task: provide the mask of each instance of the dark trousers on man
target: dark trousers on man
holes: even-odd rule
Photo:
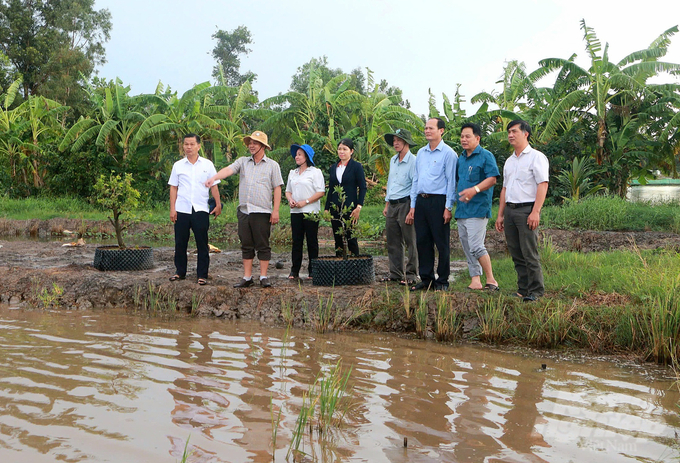
[[[190,235],[190,231],[193,231],[198,253],[197,262],[197,278],[207,279],[208,275],[209,265],[210,260],[208,242],[209,216],[209,212],[195,211],[192,207],[192,214],[178,212],[176,221],[174,225],[175,237],[175,247],[174,262],[176,269],[176,274],[182,278],[186,276],[187,270],[187,249]]]
[[[247,260],[253,260],[257,252],[258,261],[271,261],[271,248],[269,243],[271,228],[271,214],[267,213],[254,213],[246,214],[237,209],[238,233],[241,243],[242,255],[242,259]]]
[[[406,201],[399,202],[395,201],[390,201],[387,211],[386,220],[387,247],[389,263],[389,278],[407,281],[413,281],[416,279],[418,270],[418,257],[416,247],[416,236],[414,224],[409,225],[404,222],[410,210],[410,198],[406,197]],[[407,247],[407,258],[406,265],[404,262],[404,247]]]
[[[337,219],[332,219],[331,222],[334,236],[336,256],[342,256],[344,246],[342,232],[342,222]],[[359,251],[358,242],[356,238],[352,236],[351,230],[347,229],[345,234],[347,239],[348,253],[352,255],[359,256]],[[350,214],[346,214],[343,218],[343,220],[350,220]]]
[[[544,281],[538,248],[538,229],[530,230],[526,221],[534,206],[530,205],[514,208],[506,204],[504,215],[504,227],[507,246],[513,260],[518,280],[518,293],[524,296],[531,296],[540,297],[544,295]]]
[[[318,221],[306,219],[304,213],[291,213],[291,220],[292,242],[292,258],[291,275],[298,277],[301,268],[303,255],[303,242],[306,237],[308,251],[309,265],[309,276],[312,272],[312,259],[317,258],[319,253],[318,234],[318,229],[319,225]]]
[[[450,223],[444,223],[443,215],[446,204],[446,195],[429,195],[425,197],[418,195],[416,203],[414,220],[419,264],[419,271],[422,282],[426,285],[431,286],[448,287],[448,280],[450,273]],[[434,274],[435,245],[439,256],[436,279]]]

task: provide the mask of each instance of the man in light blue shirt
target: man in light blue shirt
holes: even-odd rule
[[[414,176],[410,195],[411,207],[405,223],[415,224],[418,257],[421,282],[411,287],[412,291],[426,289],[447,290],[450,271],[450,224],[456,188],[455,179],[455,171],[458,157],[454,151],[442,141],[442,137],[445,130],[445,122],[439,118],[430,118],[426,124],[424,132],[428,144],[418,151]],[[435,245],[439,255],[436,278],[434,271]]]
[[[397,153],[391,159],[383,214],[386,218],[387,247],[389,262],[389,276],[380,281],[397,281],[403,285],[411,285],[416,283],[418,266],[415,229],[413,224],[407,224],[405,220],[410,210],[410,195],[415,168],[416,157],[410,153],[410,147],[415,145],[411,138],[410,131],[400,128],[394,133],[384,135],[385,141],[394,148]],[[404,261],[404,247],[406,247],[408,255],[406,265]]]

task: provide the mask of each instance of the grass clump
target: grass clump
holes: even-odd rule
[[[570,201],[560,206],[545,207],[542,211],[542,226],[546,228],[598,230],[602,231],[644,231],[648,230],[657,231],[668,231],[676,233],[680,232],[680,220],[677,213],[678,204],[676,200],[663,203],[637,202],[630,202],[617,196],[592,196],[579,201]]]

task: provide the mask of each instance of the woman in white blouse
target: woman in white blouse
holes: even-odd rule
[[[305,218],[305,214],[312,213],[317,215],[320,211],[320,199],[325,195],[325,183],[322,171],[315,167],[313,160],[314,154],[312,147],[306,144],[301,145],[293,144],[290,149],[291,155],[295,160],[298,167],[289,173],[286,189],[286,197],[290,205],[292,237],[292,264],[289,279],[299,279],[299,272],[302,264],[303,244],[305,236],[307,240],[309,263],[308,269],[310,278],[312,273],[312,260],[318,257],[319,250],[318,239],[318,233],[319,221]]]

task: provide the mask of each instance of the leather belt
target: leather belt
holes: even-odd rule
[[[420,193],[419,196],[421,196],[423,198],[427,198],[436,197],[445,196],[447,195],[439,194],[434,194]]]
[[[394,200],[389,200],[390,205],[402,204],[403,203],[410,202],[410,196],[407,196],[402,198]]]
[[[533,207],[535,203],[534,202],[516,203],[507,203],[506,201],[506,206],[512,209],[515,209],[525,207],[529,207],[529,206]]]

